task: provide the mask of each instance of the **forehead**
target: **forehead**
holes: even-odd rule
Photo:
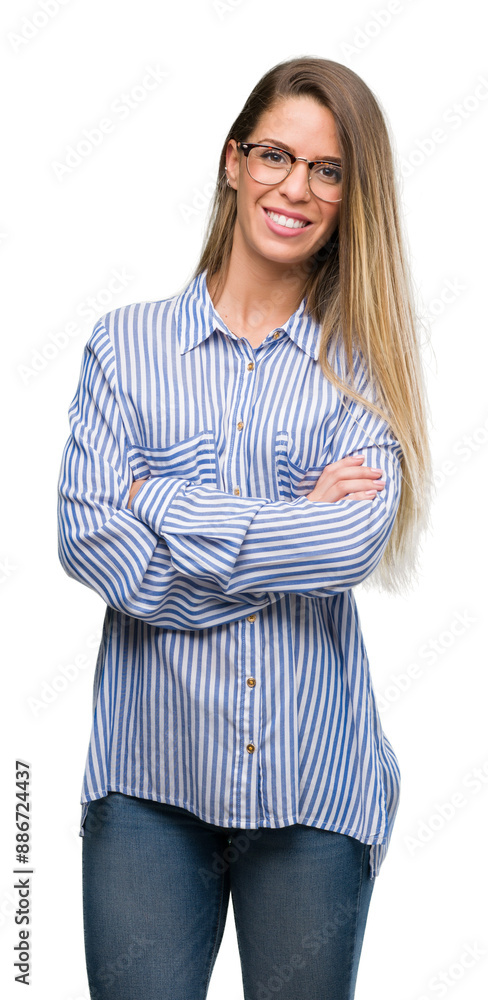
[[[253,132],[253,139],[277,140],[278,144],[283,142],[291,152],[300,155],[298,146],[314,159],[324,155],[340,154],[335,121],[331,111],[313,98],[306,96],[292,97],[279,100],[262,114]]]

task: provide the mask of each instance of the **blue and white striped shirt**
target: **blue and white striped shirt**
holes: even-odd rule
[[[96,324],[85,350],[79,386],[69,410],[71,433],[64,450],[59,483],[59,545],[61,562],[69,575],[97,591],[108,605],[94,679],[93,723],[82,790],[81,836],[89,802],[114,791],[181,806],[208,822],[230,828],[280,827],[298,823],[347,834],[370,846],[370,877],[374,879],[386,854],[399,801],[400,775],[397,759],[381,727],[352,587],[370,574],[381,559],[397,510],[401,490],[400,446],[385,422],[335,389],[325,377],[317,359],[320,328],[306,311],[306,298],[283,326],[272,331],[256,349],[228,329],[211,302],[204,271],[179,294],[164,300],[132,304],[107,312]],[[325,465],[352,453],[365,455],[365,464],[383,469],[387,486],[373,499],[312,502],[307,499]],[[372,392],[355,352],[356,385],[362,394]],[[144,476],[148,478],[127,508],[131,482]],[[334,347],[334,359],[343,375],[343,348]]]

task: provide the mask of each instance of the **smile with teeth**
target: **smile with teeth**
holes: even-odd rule
[[[309,223],[270,211],[265,209],[266,213],[274,222],[287,228],[293,228],[297,229],[306,227]]]

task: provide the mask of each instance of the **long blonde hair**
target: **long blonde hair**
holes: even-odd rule
[[[401,447],[402,490],[396,519],[380,564],[366,582],[385,591],[400,592],[417,576],[420,535],[428,526],[432,488],[432,468],[427,427],[428,412],[412,288],[400,222],[392,147],[384,114],[371,90],[357,74],[340,63],[319,58],[300,57],[278,64],[265,74],[252,91],[224,141],[219,164],[219,173],[201,255],[193,277],[207,269],[207,281],[215,277],[217,296],[226,279],[237,213],[235,189],[225,183],[226,149],[231,138],[246,141],[264,113],[279,101],[292,97],[310,96],[333,113],[343,165],[343,183],[340,222],[331,239],[305,264],[293,269],[288,278],[297,281],[297,304],[306,294],[308,312],[321,326],[319,362],[327,379],[340,390],[386,420]],[[353,349],[364,358],[376,401],[359,394],[353,386]],[[333,369],[331,349],[339,336],[347,363],[344,379]]]

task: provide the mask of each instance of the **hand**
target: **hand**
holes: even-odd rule
[[[383,471],[360,465],[364,460],[364,456],[352,455],[331,463],[324,468],[313,490],[305,498],[313,502],[335,502],[347,496],[354,500],[371,499],[384,488],[385,480],[379,480]]]
[[[144,482],[151,477],[146,477],[140,479],[134,480],[130,488],[129,496],[127,506],[130,510],[132,500]]]

